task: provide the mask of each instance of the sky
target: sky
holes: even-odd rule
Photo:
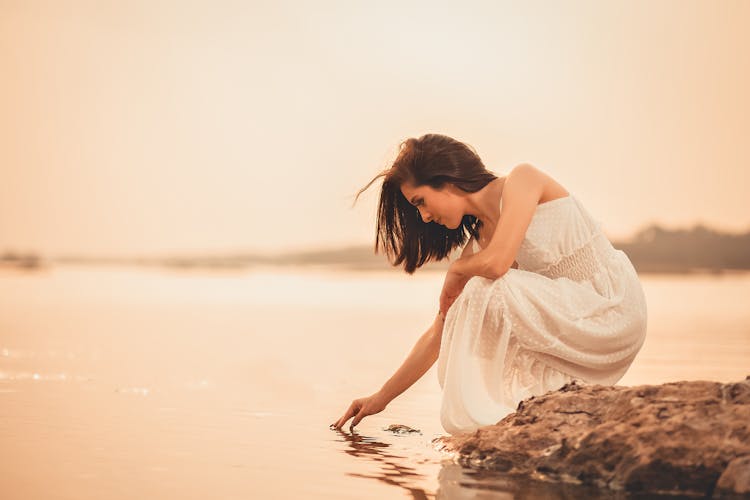
[[[583,203],[612,239],[625,239],[649,223],[684,229],[700,223],[725,231],[750,231],[750,37],[750,1],[640,1],[335,2],[145,1],[0,1],[0,250],[31,251],[46,255],[271,252],[374,243],[377,183],[352,206],[355,193],[395,158],[400,141],[430,132],[447,134],[474,147],[489,170],[504,176],[518,163],[529,162],[551,175]]]

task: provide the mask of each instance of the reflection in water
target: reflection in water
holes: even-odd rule
[[[403,464],[409,458],[389,453],[390,444],[378,441],[374,438],[363,436],[354,431],[349,434],[341,430],[335,430],[350,446],[343,451],[349,455],[364,459],[379,466],[382,472],[378,474],[345,473],[350,476],[377,480],[392,486],[396,486],[405,490],[415,499],[426,499],[433,496],[421,488],[412,486],[416,482],[424,482],[425,476],[418,473],[415,469]]]
[[[436,498],[450,500],[459,499],[546,500],[565,500],[596,499],[617,500],[627,498],[632,498],[622,491],[614,491],[587,486],[572,484],[539,481],[509,476],[503,473],[465,468],[458,464],[446,460],[443,465],[438,475],[439,487]]]
[[[382,442],[374,438],[360,435],[355,431],[350,434],[340,430],[335,430],[349,445],[344,452],[378,466],[381,473],[369,474],[348,472],[348,476],[377,480],[391,486],[395,486],[404,490],[414,499],[493,499],[516,500],[577,500],[583,498],[615,500],[626,498],[625,492],[572,484],[547,482],[516,477],[497,472],[471,469],[460,465],[447,458],[442,460],[438,476],[439,486],[435,494],[417,486],[426,482],[429,478],[412,467],[404,464],[411,458],[393,453],[391,444]]]

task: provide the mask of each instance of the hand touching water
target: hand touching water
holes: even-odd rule
[[[445,320],[445,314],[462,291],[469,279],[460,273],[449,271],[446,276],[440,298],[440,311],[434,323],[419,339],[403,364],[387,382],[382,389],[370,396],[354,400],[341,418],[329,427],[340,430],[343,425],[353,416],[350,431],[366,416],[381,412],[392,399],[412,385],[417,380],[433,365],[439,354],[440,338]]]
[[[333,429],[340,429],[352,416],[354,418],[350,426],[350,431],[366,416],[378,413],[385,409],[388,402],[380,393],[376,393],[370,396],[354,400],[341,418],[329,427]]]

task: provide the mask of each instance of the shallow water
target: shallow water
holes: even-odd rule
[[[321,270],[259,270],[243,273],[188,273],[126,268],[63,267],[29,274],[5,271],[0,274],[0,481],[5,499],[50,498],[214,497],[231,498],[543,498],[581,495],[537,484],[509,483],[501,477],[469,471],[453,464],[432,448],[431,439],[444,434],[439,422],[440,391],[435,368],[379,414],[365,418],[353,435],[328,428],[345,410],[351,400],[374,392],[393,372],[434,317],[442,275],[407,276],[395,272],[337,273]],[[687,379],[738,380],[749,374],[750,344],[750,274],[724,275],[646,275],[642,277],[649,308],[649,334],[640,355],[620,383],[629,385]],[[382,429],[395,422],[422,430],[418,435],[394,435]]]

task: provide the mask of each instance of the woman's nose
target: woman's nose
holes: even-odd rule
[[[422,210],[421,207],[419,211],[421,217],[424,222],[430,222],[432,218],[431,214],[425,210]]]

